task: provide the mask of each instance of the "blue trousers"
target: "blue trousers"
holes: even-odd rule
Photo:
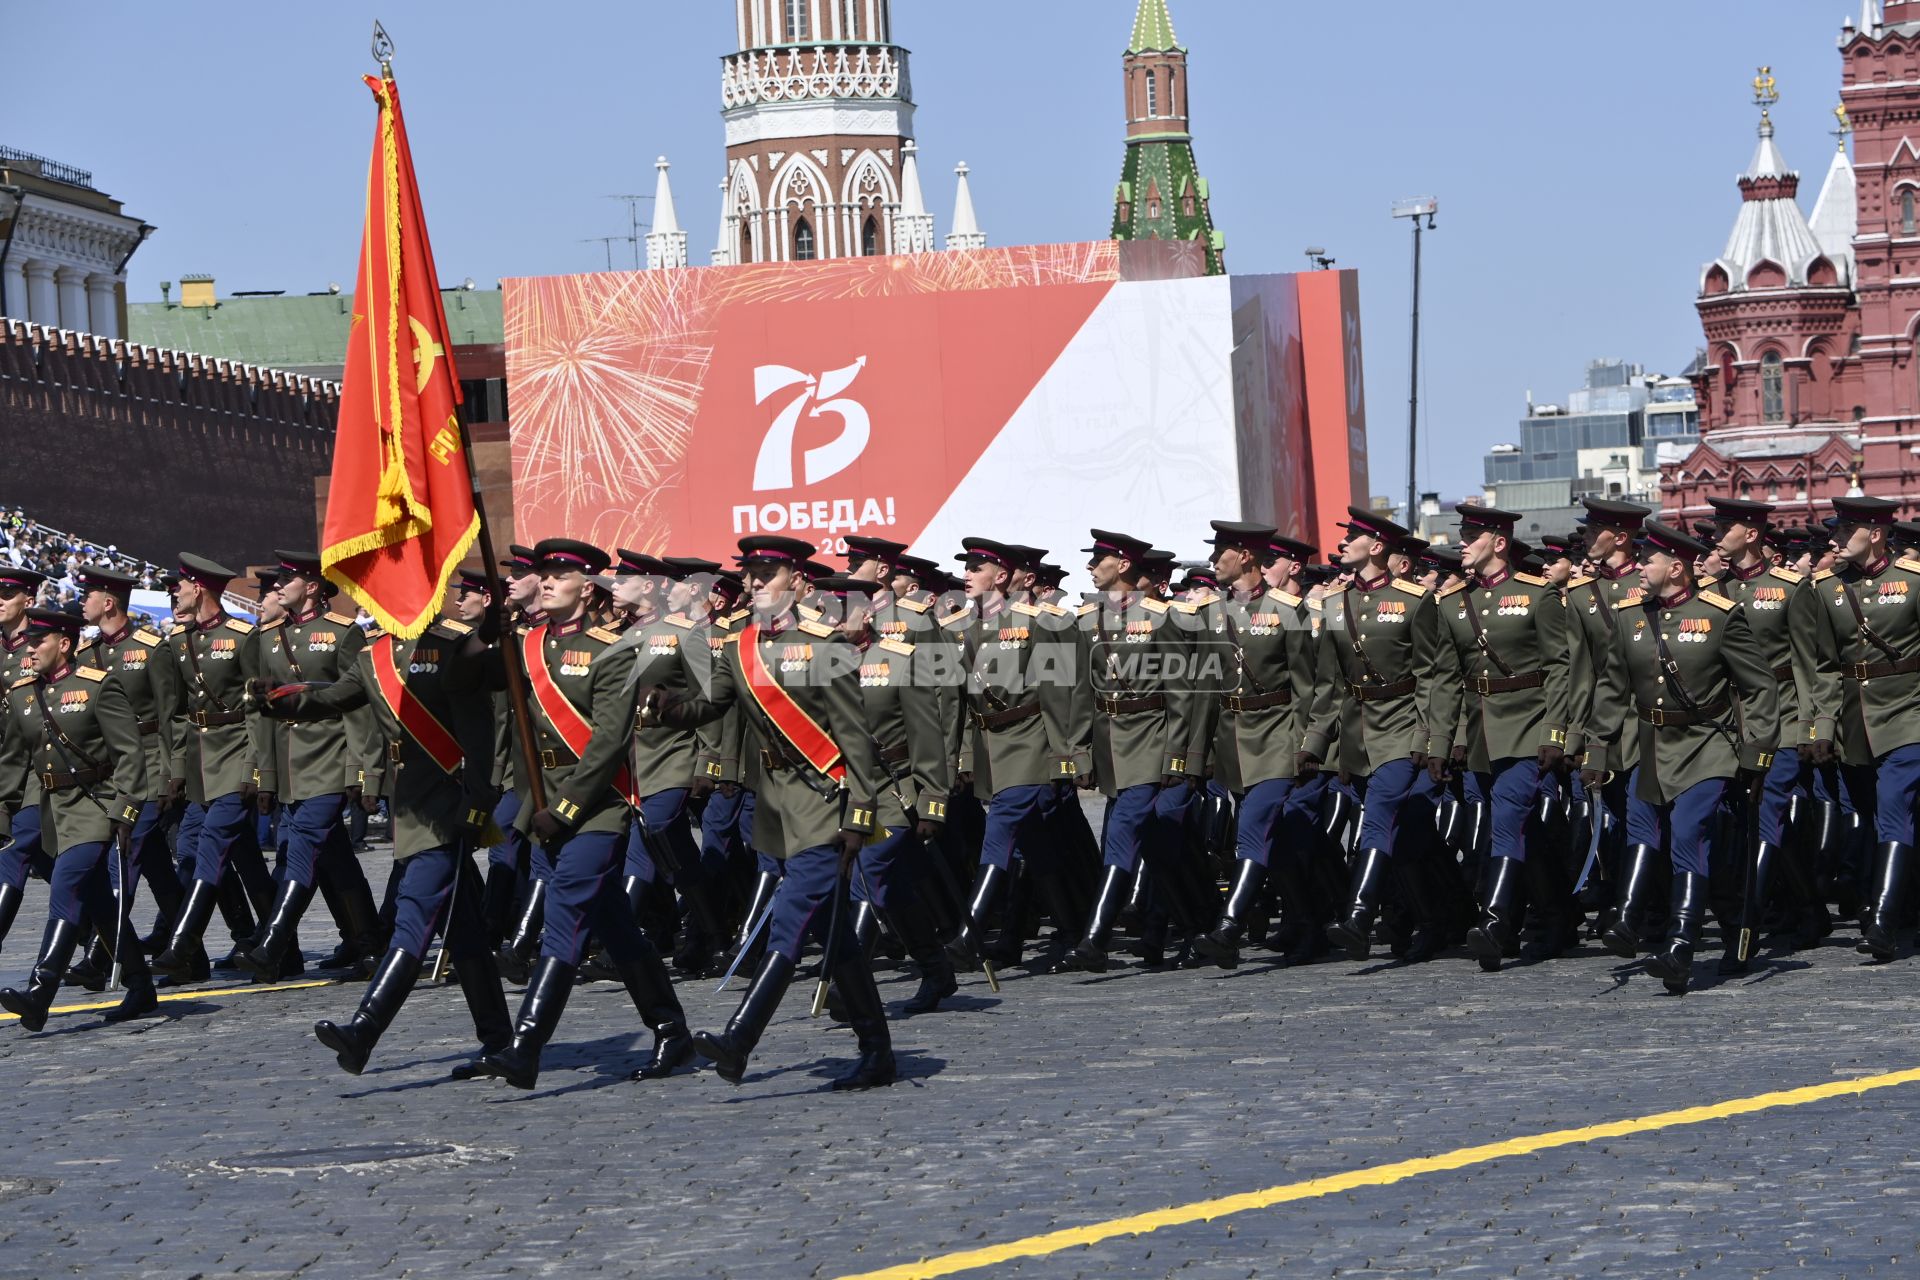
[[[1256,783],[1240,797],[1237,813],[1236,860],[1251,862],[1264,868],[1269,867],[1284,823],[1290,830],[1295,826],[1288,816],[1296,780],[1275,778]],[[1305,847],[1299,840],[1287,840],[1288,854],[1294,856]]]
[[[110,842],[96,842],[73,847],[54,861],[50,878],[49,917],[78,927],[91,922],[103,932],[110,932],[116,919],[117,903],[113,893],[109,864],[113,861]]]
[[[854,901],[867,901],[883,913],[911,892],[910,873],[918,850],[905,827],[890,827],[883,838],[865,843],[860,853],[850,889]]]
[[[651,884],[660,879],[683,888],[704,883],[709,869],[702,865],[701,850],[694,842],[686,816],[688,788],[673,788],[643,798],[640,810],[640,820],[633,823],[629,833],[623,874]],[[671,871],[659,865],[643,834],[643,827],[652,831],[655,841],[664,840],[671,849],[678,870]]]
[[[1130,873],[1136,871],[1141,857],[1151,842],[1159,837],[1154,825],[1163,820],[1159,815],[1161,789],[1157,783],[1143,783],[1123,789],[1109,801],[1101,838],[1103,864]]]
[[[1915,843],[1915,797],[1920,788],[1920,744],[1908,744],[1883,755],[1872,767],[1843,767],[1842,772],[1846,788],[1857,811],[1872,822],[1878,842],[1896,842],[1912,847]]]
[[[702,859],[712,865],[724,866],[737,853],[750,848],[754,794],[745,788],[734,787],[731,796],[717,789],[709,796],[700,821]]]
[[[1782,843],[1784,822],[1794,796],[1805,792],[1801,782],[1802,770],[1798,753],[1790,749],[1782,749],[1776,752],[1764,780],[1757,823],[1759,841],[1776,846]]]
[[[285,882],[310,887],[314,884],[316,864],[324,847],[331,845],[330,853],[337,857],[343,851],[351,858],[351,845],[341,819],[345,804],[345,794],[331,794],[289,803],[284,807],[278,827],[278,834],[285,844],[281,878]]]
[[[514,826],[521,804],[521,797],[513,790],[505,790],[493,810],[493,820],[504,834],[504,840],[488,849],[489,864],[511,868],[518,875],[526,875],[528,858],[528,841],[525,835],[515,830]]]
[[[803,850],[786,859],[783,876],[775,892],[767,934],[766,948],[796,962],[809,933],[828,930],[836,896],[839,900],[840,926],[832,940],[834,965],[858,965],[866,963],[854,942],[851,913],[838,872],[839,850],[829,844]]]
[[[1033,848],[1043,830],[1053,789],[1047,784],[1008,786],[996,792],[987,807],[980,865],[993,865],[1005,870],[1009,868],[1016,851],[1024,858]]]
[[[130,838],[130,871],[137,878],[156,888],[164,882],[176,894],[179,886],[166,846],[164,815],[160,802],[147,801],[142,804],[139,817]],[[111,857],[107,859],[112,878],[112,886],[116,893],[120,889],[118,859]]]
[[[0,883],[18,889],[24,889],[29,873],[43,879],[50,878],[54,860],[44,852],[42,837],[41,808],[37,805],[22,808],[11,820],[11,841],[0,852]]]
[[[1489,773],[1475,776],[1490,801],[1491,817],[1491,855],[1524,863],[1527,856],[1531,825],[1544,781],[1536,757],[1513,757],[1495,760]]]
[[[1638,796],[1638,769],[1637,765],[1629,775],[1625,796],[1627,840],[1629,844],[1645,845],[1652,848],[1665,847],[1665,829],[1664,814]]]
[[[570,835],[555,843],[534,848],[550,865],[541,954],[572,966],[580,964],[589,930],[598,937],[616,965],[630,962],[654,950],[637,925],[618,876],[625,847],[625,832],[595,832]]]
[[[1409,757],[1388,761],[1369,775],[1355,777],[1354,781],[1363,805],[1358,846],[1360,850],[1376,849],[1391,855],[1394,848],[1402,810],[1408,801],[1415,798],[1420,779],[1431,779],[1424,769],[1417,768]]]
[[[1656,806],[1640,801],[1629,807],[1629,842],[1668,850],[1673,872],[1707,877],[1719,828],[1718,811],[1729,785],[1726,779],[1709,779],[1690,787],[1665,805]]]
[[[442,847],[416,853],[400,863],[400,879],[396,896],[394,927],[390,946],[416,959],[423,959],[432,937],[446,915],[455,891],[456,875],[462,873],[462,856],[453,849]],[[446,920],[446,940],[451,955],[458,959],[485,954],[489,946],[477,914],[478,902],[461,902]],[[470,897],[480,884],[468,859],[459,890]]]
[[[253,837],[252,812],[236,791],[205,804],[190,804],[181,825],[180,840],[183,849],[191,847],[194,861],[194,879],[217,887],[236,845]]]

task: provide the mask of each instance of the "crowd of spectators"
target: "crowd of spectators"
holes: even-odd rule
[[[0,560],[10,566],[31,569],[46,575],[38,603],[51,609],[70,605],[79,598],[73,572],[86,565],[107,566],[135,576],[143,587],[159,589],[162,569],[121,552],[114,544],[98,544],[35,521],[17,505],[0,508]]]

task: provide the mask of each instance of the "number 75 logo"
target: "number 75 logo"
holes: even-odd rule
[[[842,432],[833,440],[803,453],[804,484],[813,485],[844,470],[860,457],[871,437],[870,419],[866,408],[854,399],[838,398],[857,378],[868,362],[864,354],[850,366],[815,377],[784,365],[761,366],[755,369],[755,404],[764,404],[783,390],[798,386],[802,390],[783,406],[764,439],[757,456],[752,487],[756,491],[794,488],[794,439],[802,416],[816,418],[831,414],[841,419]]]

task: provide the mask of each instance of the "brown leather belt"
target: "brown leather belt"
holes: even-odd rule
[[[904,742],[896,745],[882,747],[879,752],[879,760],[886,764],[898,764],[908,761],[910,753],[908,745]]]
[[[1104,714],[1113,715],[1165,709],[1166,702],[1163,694],[1155,693],[1146,695],[1125,698],[1108,695],[1096,695],[1096,708]]]
[[[1790,662],[1772,668],[1772,675],[1776,680],[1785,681],[1792,679],[1793,675],[1793,668]]]
[[[777,739],[759,751],[763,767],[770,771],[799,768],[809,763],[789,748],[789,744],[783,739]]]
[[[1920,655],[1894,661],[1871,663],[1853,663],[1846,666],[1845,673],[1848,677],[1857,680],[1863,680],[1920,671]]]
[[[1638,712],[1640,719],[1657,727],[1678,727],[1695,725],[1709,722],[1726,714],[1730,706],[1729,700],[1723,697],[1697,711],[1660,707],[1639,707]]]
[[[1265,693],[1249,695],[1230,694],[1221,697],[1221,706],[1224,711],[1234,713],[1253,711],[1272,707],[1289,705],[1292,700],[1291,689],[1285,689]]]
[[[220,712],[197,711],[189,713],[187,717],[190,724],[202,728],[239,724],[244,723],[246,718],[245,713],[236,711]]]
[[[158,718],[138,721],[139,732],[143,735],[151,735],[159,733],[161,722]]]
[[[398,740],[389,740],[387,744],[387,752],[388,760],[392,763],[398,764],[402,762],[403,744]]]
[[[1417,686],[1417,679],[1411,676],[1394,682],[1370,685],[1348,682],[1348,689],[1351,696],[1359,703],[1377,702],[1408,695],[1414,692]]]
[[[72,772],[41,771],[38,777],[44,791],[51,792],[76,787],[90,786],[111,777],[111,770],[104,766],[97,766]]]
[[[1040,715],[1040,707],[1037,702],[1024,705],[993,712],[981,713],[975,712],[972,717],[975,727],[983,731],[991,732],[1006,728]]]
[[[540,763],[544,769],[554,769],[579,763],[579,758],[567,749],[557,749],[547,748],[540,751]]]
[[[1544,683],[1545,671],[1538,670],[1506,677],[1474,676],[1466,680],[1467,687],[1481,696],[1541,687]]]

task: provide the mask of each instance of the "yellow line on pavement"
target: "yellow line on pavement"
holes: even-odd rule
[[[171,990],[157,997],[161,1003],[204,999],[214,997],[296,991],[341,985],[341,980],[322,979],[299,982],[286,982],[275,984],[251,984],[244,986],[222,988]],[[105,1010],[117,1007],[121,1000],[117,998],[76,1004],[55,1006],[49,1010],[50,1014]],[[18,1014],[0,1012],[0,1022],[18,1021]]]
[[[1021,1259],[1040,1258],[1073,1248],[1363,1188],[1384,1186],[1425,1174],[1448,1171],[1557,1148],[1702,1123],[1920,1082],[1920,1067],[1890,1073],[1802,1087],[1584,1127],[1551,1131],[1267,1188],[1114,1219],[847,1276],[839,1280],[929,1280]]]

